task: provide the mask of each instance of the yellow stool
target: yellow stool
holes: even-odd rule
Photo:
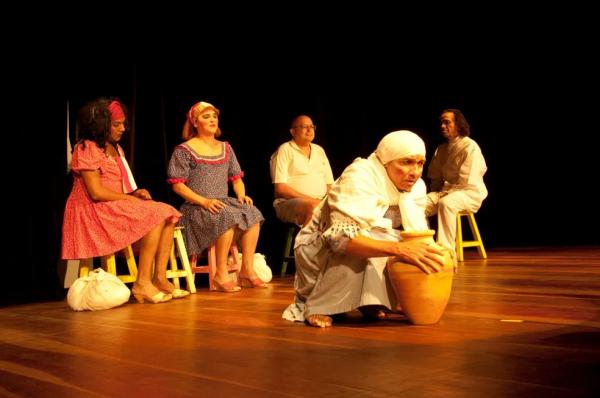
[[[189,261],[187,252],[181,231],[183,227],[175,227],[174,234],[174,244],[170,256],[170,269],[167,269],[167,278],[173,279],[173,283],[176,288],[180,288],[179,277],[186,277],[187,289],[192,293],[196,293],[195,281],[194,278]],[[178,269],[177,257],[180,259],[181,264],[183,269]],[[176,257],[176,249],[177,251],[177,255]]]
[[[486,260],[487,256],[481,237],[477,224],[475,220],[474,213],[466,211],[462,211],[457,214],[457,223],[456,244],[457,260],[461,262],[464,261],[464,255],[463,250],[467,247],[477,247],[480,257]],[[467,241],[463,240],[461,217],[466,215],[473,236],[473,240]]]
[[[116,266],[115,254],[106,255],[101,257],[101,266],[107,272],[117,276],[122,282],[126,283],[135,282],[137,278],[137,265],[131,245],[125,247],[122,251],[126,259],[129,272],[129,274],[125,274],[117,275]],[[93,268],[93,258],[89,258],[80,260],[79,275],[81,277],[87,276]]]
[[[296,225],[291,225],[288,229],[286,237],[286,240],[282,257],[282,262],[280,275],[282,278],[286,276],[286,272],[288,264],[290,260],[294,261],[295,257],[294,258],[293,247],[294,236],[297,232],[298,228]]]

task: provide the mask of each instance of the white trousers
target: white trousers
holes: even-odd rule
[[[456,222],[457,214],[461,211],[477,212],[481,206],[482,200],[478,192],[457,190],[448,192],[431,192],[427,194],[427,199],[426,214],[428,217],[437,214],[438,227],[437,236],[437,243],[455,251],[455,245],[457,221]]]

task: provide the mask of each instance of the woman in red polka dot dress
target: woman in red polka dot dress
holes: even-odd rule
[[[77,126],[80,139],[74,149],[71,167],[73,174],[73,187],[65,207],[62,238],[62,259],[81,259],[102,256],[114,253],[139,240],[141,244],[138,265],[139,269],[138,276],[132,287],[132,293],[140,303],[145,300],[155,303],[164,302],[190,293],[176,288],[166,279],[166,268],[173,242],[174,227],[181,215],[176,209],[164,203],[153,201],[148,191],[144,189],[135,189],[135,184],[124,159],[124,153],[118,143],[127,128],[126,109],[119,100],[101,98],[85,105],[78,114]],[[152,276],[152,268],[154,261],[156,265]]]

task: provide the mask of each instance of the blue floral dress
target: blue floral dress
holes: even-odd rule
[[[242,230],[247,230],[253,225],[264,221],[264,217],[255,206],[241,203],[236,199],[228,196],[228,183],[243,177],[243,173],[232,148],[227,142],[223,142],[221,154],[214,156],[201,156],[188,145],[184,143],[176,147],[169,162],[168,173],[168,182],[172,184],[177,183],[185,183],[188,187],[201,196],[212,199],[218,199],[227,205],[216,215],[201,206],[186,202],[179,208],[182,215],[179,225],[184,227],[183,234],[188,254],[199,254],[217,240],[218,237],[234,226]]]

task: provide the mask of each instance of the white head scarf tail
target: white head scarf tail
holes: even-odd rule
[[[424,141],[419,136],[412,132],[407,130],[401,130],[389,133],[380,141],[375,152],[380,162],[384,165],[393,160],[416,155],[426,155],[426,151]]]
[[[412,188],[411,192],[402,192],[399,197],[398,205],[402,221],[402,226],[404,231],[421,231],[428,230],[429,228],[425,214],[425,207],[427,202],[426,191],[426,186],[423,180],[419,179]]]
[[[389,133],[379,142],[375,153],[380,162],[384,165],[391,161],[407,157],[418,155],[425,156],[426,150],[424,142],[419,136],[412,132],[407,130],[402,130]],[[425,214],[426,196],[426,186],[423,180],[419,179],[412,188],[410,192],[400,192],[398,204],[402,220],[402,226],[405,231],[419,231],[429,229]]]

